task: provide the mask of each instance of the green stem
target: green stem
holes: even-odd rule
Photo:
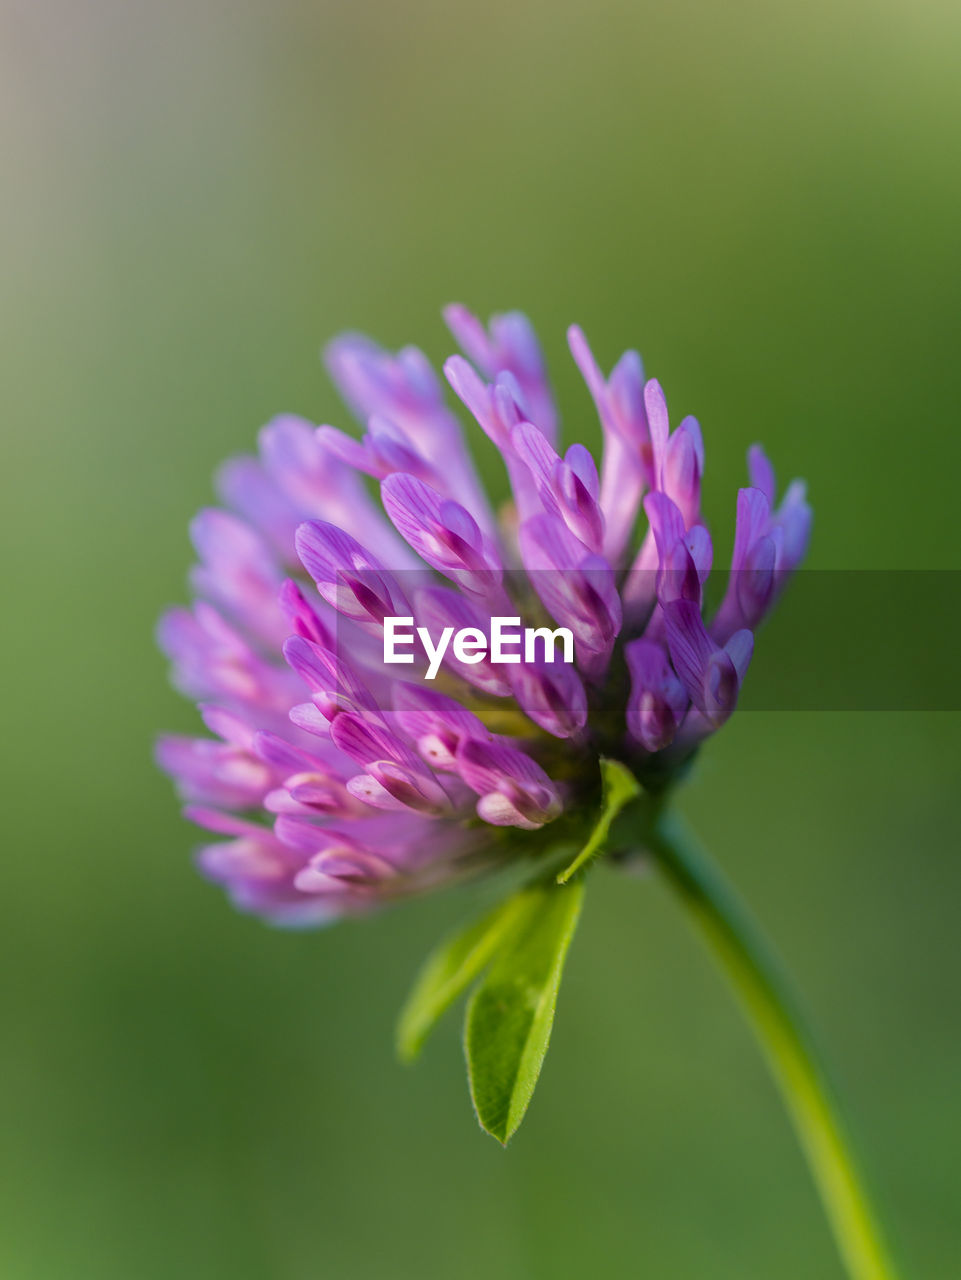
[[[779,966],[741,902],[675,815],[664,815],[644,841],[733,984],[780,1089],[819,1192],[842,1257],[852,1280],[896,1280],[897,1274],[854,1161],[837,1106],[808,1033],[790,995]]]

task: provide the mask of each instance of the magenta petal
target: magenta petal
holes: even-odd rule
[[[457,757],[460,775],[470,788],[482,797],[495,796],[500,798],[495,802],[499,812],[504,813],[508,806],[525,820],[527,824],[542,825],[557,816],[561,807],[558,791],[542,768],[530,757],[511,745],[501,742],[483,742],[468,738],[458,748]]]
[[[760,445],[755,444],[748,450],[748,470],[752,487],[762,492],[766,498],[770,508],[774,504],[776,492],[776,482],[774,469]]]
[[[348,534],[333,525],[318,521],[309,521],[298,528],[296,538],[297,551],[304,566],[313,578],[322,597],[334,608],[346,617],[369,626],[381,627],[385,616],[406,616],[411,612],[404,594],[392,574],[385,570],[373,555]]]
[[[469,737],[488,739],[492,736],[480,719],[452,698],[410,683],[397,683],[393,696],[394,713],[397,725],[408,738],[415,743],[422,758],[434,769],[452,770],[456,767],[456,750],[462,740]]]
[[[725,650],[730,657],[736,671],[739,683],[743,682],[753,654],[754,646],[754,635],[749,629],[743,629],[732,636],[725,646]]]
[[[770,518],[770,502],[761,490],[754,488],[744,488],[738,491],[734,552],[732,558],[732,569],[736,571],[742,568],[750,550],[767,529]]]
[[[573,737],[583,729],[587,721],[588,709],[587,694],[582,680],[573,668],[561,662],[534,664],[526,663],[510,668],[512,689],[520,707],[535,723],[553,736],[561,738]]]
[[[528,417],[548,438],[553,439],[556,427],[556,415],[540,344],[528,319],[518,311],[492,316],[488,332],[479,320],[460,304],[445,307],[444,317],[452,333],[467,356],[488,379],[495,381],[503,374],[508,374],[514,379]]]
[[[646,383],[644,390],[644,402],[650,436],[651,446],[655,467],[655,474],[660,471],[666,451],[670,432],[668,411],[665,396],[660,383],[654,378]]]
[[[625,655],[631,675],[632,685],[627,711],[628,732],[650,753],[665,749],[672,742],[688,705],[688,696],[683,685],[672,669],[666,653],[659,644],[643,639],[630,642],[625,648]]]
[[[622,619],[621,604],[612,570],[603,558],[593,554],[556,518],[545,514],[526,522],[520,529],[520,542],[524,563],[534,589],[555,621],[570,628],[576,640],[589,655],[607,656],[620,629]]]
[[[671,658],[675,669],[694,704],[710,723],[716,726],[722,723],[732,712],[736,703],[739,685],[737,670],[731,657],[713,642],[702,620],[699,607],[693,601],[677,600],[663,606]]]

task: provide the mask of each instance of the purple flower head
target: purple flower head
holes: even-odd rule
[[[812,518],[800,482],[790,486],[778,505],[772,465],[756,445],[749,453],[749,486],[738,493],[732,573],[720,609],[706,617],[702,597],[714,550],[700,510],[705,451],[699,425],[689,416],[672,428],[664,392],[629,351],[605,377],[580,329],[569,330],[570,349],[597,409],[604,442],[599,462],[582,443],[559,444],[558,418],[540,347],[529,321],[515,312],[494,317],[487,328],[463,307],[453,305],[444,314],[461,351],[443,369],[468,424],[492,439],[502,457],[513,500],[495,519],[443,381],[414,347],[393,354],[354,334],[337,339],[327,351],[328,369],[361,428],[360,436],[287,415],[262,430],[257,455],[233,459],[217,475],[223,507],[201,512],[190,530],[199,560],[190,577],[196,603],[167,612],[158,631],[178,688],[198,701],[209,736],[161,738],[157,761],[176,781],[190,818],[214,836],[199,853],[200,866],[243,909],[290,924],[325,922],[544,850],[557,818],[575,819],[598,801],[600,756],[619,757],[651,789],[668,786],[703,740],[732,715],[751,658],[755,633],[806,550]]]

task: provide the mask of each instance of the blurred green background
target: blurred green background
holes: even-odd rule
[[[526,1125],[506,1153],[479,1131],[470,1113],[454,1017],[412,1071],[392,1061],[392,1017],[427,945],[473,906],[465,891],[319,934],[287,935],[237,915],[190,867],[194,836],[150,759],[155,730],[193,728],[194,712],[169,690],[151,632],[160,607],[185,597],[188,517],[211,497],[210,472],[277,410],[346,423],[315,356],[320,343],[345,326],[446,355],[441,303],[527,310],[543,335],[571,437],[595,430],[562,335],[578,319],[606,365],[632,344],[665,384],[674,414],[698,413],[709,441],[706,506],[725,548],[746,445],[763,437],[783,475],[806,474],[817,512],[813,565],[836,568],[957,568],[958,323],[961,310],[960,9],[946,2],[750,3],[494,0],[479,8],[435,0],[165,0],[0,0],[4,599],[4,822],[0,1273],[8,1280],[445,1280],[647,1276],[705,1280],[831,1280],[841,1273],[799,1154],[745,1025],[661,885],[598,871],[569,965],[552,1051]],[[682,805],[776,937],[824,1034],[909,1275],[948,1280],[959,1275],[958,774],[961,734],[956,714],[755,713],[738,715],[706,753]]]

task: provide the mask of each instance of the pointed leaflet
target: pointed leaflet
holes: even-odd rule
[[[579,917],[585,883],[581,880],[562,888],[552,885],[528,889],[523,896],[531,899],[533,907],[522,928],[507,942],[469,1002],[465,1025],[465,1048],[472,1099],[481,1127],[505,1145],[519,1126],[532,1096],[549,1043],[559,985],[566,955]]]
[[[616,760],[601,757],[600,764],[603,790],[600,814],[585,844],[571,864],[557,876],[558,884],[565,884],[570,878],[593,858],[603,851],[613,822],[625,805],[640,795],[641,787],[631,772]]]
[[[411,1061],[416,1058],[433,1027],[447,1009],[485,969],[498,949],[523,922],[535,905],[530,895],[519,893],[507,899],[482,917],[446,939],[428,956],[401,1011],[397,1028],[397,1051],[402,1060]]]

